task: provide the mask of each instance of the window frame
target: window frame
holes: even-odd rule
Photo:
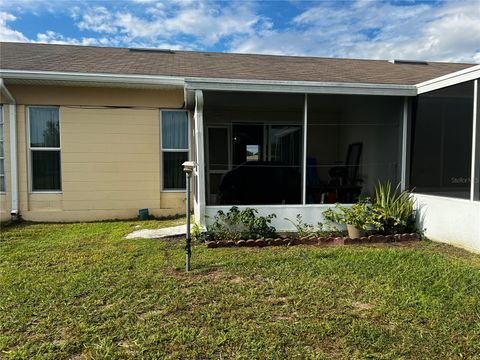
[[[45,105],[30,105],[26,107],[27,111],[27,124],[28,162],[28,185],[29,193],[38,194],[63,194],[62,172],[61,135],[61,123],[60,108],[59,106]],[[59,132],[59,147],[32,147],[30,137],[31,135],[30,130],[31,126],[30,112],[30,108],[54,108],[58,110]],[[33,190],[33,169],[32,152],[34,151],[58,151],[60,155],[60,190]]]
[[[160,173],[161,192],[172,193],[184,193],[186,190],[186,186],[185,188],[177,189],[165,188],[164,183],[164,163],[163,156],[164,152],[170,152],[187,153],[188,157],[187,161],[191,159],[191,120],[190,111],[183,109],[173,109],[165,108],[160,110],[160,121],[159,125],[160,129],[159,133],[160,149]],[[183,149],[179,149],[163,148],[163,112],[183,112],[187,114],[187,148]]]
[[[3,160],[3,165],[4,165],[3,169],[3,173],[4,174],[0,173],[0,177],[3,177],[4,190],[0,189],[0,194],[6,194],[6,188],[7,188],[6,184],[6,180],[5,157],[5,134],[4,121],[3,110],[3,106],[4,105],[0,104],[0,132],[1,138],[2,138],[0,147],[4,148],[3,149],[3,156],[0,156],[0,160]]]

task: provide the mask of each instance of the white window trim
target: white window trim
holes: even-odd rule
[[[191,120],[190,111],[183,109],[173,109],[165,108],[160,110],[160,121],[159,125],[160,129],[159,133],[160,149],[160,176],[161,192],[168,193],[184,193],[186,190],[186,188],[178,189],[168,189],[164,188],[164,181],[163,152],[181,152],[188,153],[188,160],[192,159],[191,158]],[[183,149],[179,149],[163,148],[162,137],[163,139],[163,135],[162,124],[163,126],[162,113],[165,112],[187,112],[187,136],[188,148]]]
[[[26,107],[27,115],[27,128],[28,166],[28,185],[29,193],[36,194],[63,194],[63,185],[62,181],[63,177],[62,171],[61,136],[61,123],[60,108],[59,106],[37,105],[31,105]],[[31,147],[30,136],[30,108],[53,108],[58,109],[59,129],[59,147]],[[33,185],[32,176],[33,178],[32,160],[31,153],[32,155],[32,151],[58,151],[60,154],[60,190],[33,190]]]
[[[0,190],[0,194],[6,194],[6,185],[5,166],[5,136],[3,114],[3,105],[0,104],[0,126],[1,124],[0,130],[2,137],[1,146],[3,149],[3,156],[0,156],[0,160],[3,160],[4,168],[4,173],[0,175],[0,177],[3,177],[4,181],[4,190]]]

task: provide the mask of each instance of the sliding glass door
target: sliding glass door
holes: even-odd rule
[[[230,127],[208,127],[208,138],[207,143],[208,153],[207,170],[208,196],[209,204],[221,205],[264,204],[281,204],[300,203],[301,195],[301,139],[302,129],[300,125],[282,125],[239,123],[232,123]]]

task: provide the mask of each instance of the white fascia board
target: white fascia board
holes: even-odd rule
[[[82,73],[60,72],[38,71],[30,71],[16,70],[0,69],[0,77],[7,79],[44,80],[63,81],[92,82],[102,82],[114,84],[125,84],[158,85],[178,86],[184,88],[184,77],[178,77],[147,75],[114,74],[100,73]]]
[[[163,76],[147,75],[89,73],[52,72],[44,71],[29,71],[0,69],[0,77],[7,79],[41,80],[60,81],[70,81],[90,83],[95,82],[114,84],[136,84],[158,86],[165,85],[195,90],[238,91],[269,92],[296,93],[377,95],[398,96],[417,96],[417,89],[415,85],[382,84],[303,81],[252,80],[213,78],[190,78]]]
[[[420,94],[431,91],[469,81],[480,78],[480,65],[476,65],[471,67],[455,72],[436,78],[417,84],[418,94]]]
[[[415,85],[381,84],[359,83],[326,82],[304,81],[292,81],[258,80],[227,79],[219,78],[189,78],[185,78],[186,88],[194,90],[229,91],[271,92],[294,93],[329,94],[346,94],[369,95],[408,96],[417,96],[417,90]]]

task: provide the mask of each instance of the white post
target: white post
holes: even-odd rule
[[[477,190],[476,186],[478,186],[475,181],[479,177],[480,169],[476,168],[479,166],[480,160],[476,157],[478,156],[477,151],[476,145],[478,128],[479,124],[477,123],[478,99],[478,79],[474,81],[473,107],[473,116],[472,139],[472,146],[471,169],[470,196],[470,200],[472,201],[476,200]]]
[[[8,99],[9,103],[9,128],[10,156],[10,164],[11,180],[10,184],[11,194],[11,213],[12,217],[17,217],[19,213],[18,200],[18,179],[17,156],[17,135],[16,112],[16,103],[15,99],[6,87],[2,78],[0,78],[0,87],[2,91]]]
[[[186,249],[185,247],[186,253],[186,261],[185,265],[186,269],[187,272],[191,270],[190,260],[191,258],[191,248],[190,225],[190,219],[191,215],[190,206],[190,194],[191,188],[190,184],[191,180],[191,173],[190,171],[186,171],[186,201],[187,199],[186,208]]]
[[[204,127],[203,120],[203,107],[204,103],[203,98],[203,92],[200,90],[195,90],[195,112],[194,116],[195,128],[195,134],[196,142],[195,140],[197,159],[196,175],[197,193],[197,200],[195,208],[195,219],[200,228],[205,229],[205,191],[206,193],[205,180],[204,142],[203,131]]]
[[[190,206],[191,184],[191,175],[196,167],[196,163],[192,161],[187,161],[182,164],[184,173],[186,174],[186,245],[185,249],[186,253],[186,258],[185,267],[187,272],[190,271],[191,247],[190,224],[191,215]]]
[[[303,163],[302,168],[302,204],[306,206],[306,179],[307,173],[306,175],[307,167],[307,140],[308,118],[308,96],[306,93],[304,96],[304,115],[303,138],[303,154],[302,159]]]
[[[408,147],[408,131],[409,105],[409,101],[408,97],[404,97],[403,113],[402,124],[402,135],[401,158],[401,189],[402,191],[407,189],[408,175],[408,156],[409,152]]]

